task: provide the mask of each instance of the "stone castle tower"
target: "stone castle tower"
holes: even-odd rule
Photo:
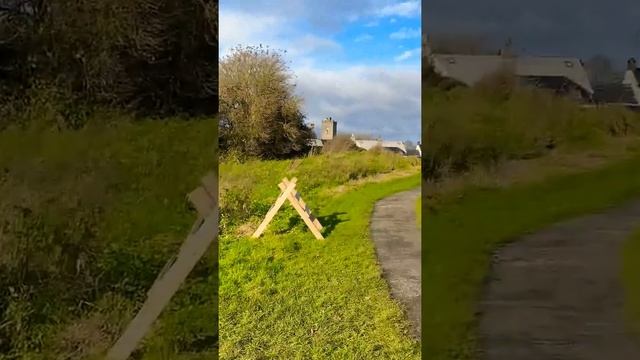
[[[322,127],[321,140],[325,141],[330,140],[334,140],[332,139],[336,136],[337,130],[337,122],[330,117],[325,119],[322,122]]]

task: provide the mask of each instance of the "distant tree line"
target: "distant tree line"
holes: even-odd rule
[[[163,116],[184,113],[195,115],[217,113],[217,62],[218,58],[217,1],[199,0],[0,0],[0,106],[6,118],[8,112],[21,110],[43,94],[74,106],[79,104],[115,107],[130,110],[142,115]]]

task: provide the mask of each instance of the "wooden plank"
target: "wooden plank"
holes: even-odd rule
[[[310,230],[315,234],[317,239],[318,237],[314,231],[315,230],[321,231],[323,227],[315,216],[311,212],[311,211],[304,203],[300,198],[296,198],[294,194],[289,193],[288,199],[290,202],[298,212],[305,222],[307,217],[308,217],[310,221],[314,228]],[[284,181],[278,184],[279,188],[284,191],[285,186]],[[319,236],[322,237],[322,235]]]
[[[212,211],[215,206],[215,200],[203,187],[199,187],[187,195],[189,201],[193,204],[200,216],[205,217]]]
[[[312,220],[307,212],[301,206],[297,200],[291,192],[287,192],[287,196],[289,201],[301,217],[307,226],[316,238],[316,239],[323,240],[324,238]],[[278,185],[284,187],[283,182]]]
[[[211,196],[212,198],[217,199],[218,197],[218,181],[216,174],[213,172],[211,172],[201,179],[201,182],[205,189]]]
[[[204,220],[199,219],[195,226],[196,230],[189,235],[182,246],[177,257],[169,269],[154,283],[149,292],[146,300],[141,309],[115,344],[110,350],[106,358],[110,360],[126,360],[133,352],[139,343],[150,329],[153,323],[157,319],[172,297],[207,250],[217,237],[218,231],[218,209],[216,205]]]
[[[252,236],[252,237],[257,238],[263,233],[269,223],[283,204],[287,199],[289,194],[295,187],[297,179],[293,178],[289,183],[285,189],[279,196],[274,204],[268,212],[262,222],[256,230]]]
[[[296,199],[301,206],[310,217],[313,223],[317,229],[321,231],[323,227],[317,218],[313,215],[311,210],[305,203],[302,198],[300,193],[297,191],[293,191],[295,199]],[[287,177],[282,180],[284,184],[288,183]],[[279,186],[280,188],[280,183]]]

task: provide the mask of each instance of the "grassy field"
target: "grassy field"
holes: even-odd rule
[[[420,229],[422,225],[422,198],[421,196],[417,198],[416,203],[416,217],[417,225]]]
[[[408,326],[400,306],[390,298],[388,287],[381,275],[369,233],[369,219],[376,201],[393,193],[417,187],[420,183],[418,160],[390,154],[369,152],[328,154],[290,161],[253,161],[241,164],[229,161],[221,164],[221,194],[222,234],[220,241],[220,359],[352,359],[377,358],[392,359],[420,359],[420,345],[409,337]],[[290,206],[286,205],[273,220],[263,237],[255,240],[249,237],[278,195],[277,183],[284,176],[298,178],[299,190],[324,227],[325,241],[316,240]]]
[[[197,186],[199,178],[215,167],[215,149],[217,126],[216,120],[186,121],[178,119],[159,122],[134,122],[118,119],[118,126],[96,118],[85,130],[62,132],[40,129],[0,131],[0,293],[0,359],[96,359],[113,342],[144,299],[146,292],[168,259],[176,253],[196,217],[185,200],[185,195]],[[208,359],[215,355],[215,309],[216,269],[212,255],[200,263],[160,319],[138,355],[142,359]]]
[[[623,258],[622,277],[625,288],[626,311],[630,329],[637,335],[640,340],[640,229],[638,229],[627,242],[623,250]]]
[[[487,272],[491,254],[498,246],[519,236],[565,218],[615,205],[640,194],[640,158],[636,157],[593,171],[553,177],[531,183],[498,188],[467,188],[441,202],[425,214],[423,225],[423,278],[427,280],[423,289],[423,352],[431,359],[474,359],[476,350],[475,327],[475,314],[477,301]]]
[[[447,92],[431,88],[423,92],[423,155],[426,160],[425,167],[426,177],[436,179],[452,174],[461,174],[479,167],[494,168],[504,161],[539,158],[556,151],[587,151],[610,146],[610,140],[640,134],[640,115],[619,107],[607,107],[591,109],[581,108],[570,100],[546,92],[527,89],[507,90],[499,86],[496,91],[483,88],[458,88]]]
[[[423,190],[424,202],[422,230],[423,242],[423,352],[428,359],[474,359],[476,352],[476,314],[479,297],[489,269],[490,256],[497,247],[524,234],[565,218],[614,205],[640,194],[640,154],[639,149],[640,115],[619,107],[581,108],[570,100],[542,91],[515,87],[496,82],[473,88],[459,87],[449,90],[432,87],[423,92],[423,151],[426,186]]]

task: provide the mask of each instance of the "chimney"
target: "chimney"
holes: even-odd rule
[[[512,39],[510,38],[509,37],[506,41],[504,46],[503,49],[501,49],[499,53],[502,57],[509,58],[513,57],[514,55],[512,47]]]
[[[635,72],[637,68],[637,63],[635,58],[630,58],[627,62],[627,69]]]

